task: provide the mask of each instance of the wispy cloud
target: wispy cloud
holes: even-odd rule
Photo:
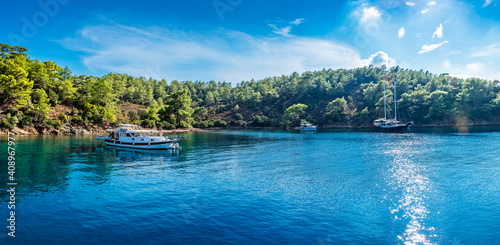
[[[479,48],[474,50],[470,56],[471,57],[483,57],[487,56],[496,55],[500,54],[500,43],[496,43],[488,46]]]
[[[411,7],[415,6],[415,3],[413,2],[406,2],[407,7],[408,6],[413,6]]]
[[[290,24],[297,25],[301,24],[304,20],[303,18],[299,18],[291,22],[290,23]]]
[[[399,38],[403,38],[405,34],[405,28],[403,27],[402,26],[398,32],[398,36]]]
[[[489,6],[492,2],[494,0],[485,0],[484,5],[483,3],[483,7],[485,7]]]
[[[438,48],[442,46],[443,45],[448,43],[448,41],[445,41],[437,44],[427,45],[423,45],[421,49],[418,53],[419,54],[421,54],[433,51]]]
[[[426,14],[429,10],[430,9],[425,9],[421,11],[422,14]]]
[[[381,16],[382,15],[379,10],[375,7],[371,7],[369,8],[365,8],[361,11],[363,11],[362,16],[360,21],[363,22],[374,21],[378,20]]]
[[[272,32],[279,35],[287,37],[293,37],[290,33],[290,32],[292,29],[292,27],[291,26],[287,26],[285,27],[279,28],[275,25],[273,24],[269,24],[269,25],[273,30]]]
[[[435,37],[440,38],[444,37],[443,36],[443,24],[441,23],[436,29],[436,31],[434,32],[432,37],[435,38]]]
[[[275,24],[268,24],[273,30],[272,32],[279,35],[287,37],[292,37],[294,36],[289,33],[292,31],[292,26],[288,25],[287,26],[279,27]],[[299,25],[305,20],[302,18],[298,18],[293,21],[288,22],[288,24],[295,25]],[[277,22],[282,24],[284,21],[280,21],[282,20],[278,21]]]
[[[430,3],[429,1],[427,5],[429,6],[433,6],[437,4],[437,2],[435,1],[430,1]]]
[[[127,73],[136,76],[152,77],[157,79],[200,80],[206,81],[213,80],[219,81],[238,82],[245,80],[255,79],[310,70],[320,70],[324,68],[354,68],[359,66],[361,62],[360,54],[352,49],[330,41],[313,38],[271,38],[257,37],[245,33],[222,29],[202,34],[172,29],[154,27],[140,28],[143,32],[138,32],[132,27],[109,25],[89,26],[84,28],[74,37],[64,39],[59,42],[67,49],[83,52],[82,63],[93,73],[102,74],[113,72]]]

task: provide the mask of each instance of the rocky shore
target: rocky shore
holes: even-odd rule
[[[38,127],[34,126],[23,128],[15,127],[14,129],[8,130],[9,129],[0,130],[0,135],[6,135],[10,132],[19,135],[90,135],[105,134],[105,127],[99,126],[92,124],[86,124],[82,125],[78,124],[67,123],[62,125],[59,129],[52,128]],[[202,129],[194,128],[189,129],[180,129],[166,130],[162,130],[163,133],[177,133],[199,131],[203,131]]]

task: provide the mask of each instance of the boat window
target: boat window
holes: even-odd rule
[[[151,139],[151,141],[154,141],[154,139]]]

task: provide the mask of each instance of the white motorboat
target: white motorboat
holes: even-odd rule
[[[187,135],[171,135],[163,136],[162,131],[147,129],[139,129],[139,126],[131,124],[119,124],[118,128],[106,130],[107,134],[105,137],[99,136],[96,138],[101,140],[110,146],[114,146],[127,148],[144,149],[154,150],[175,149],[180,149],[182,148],[179,142],[182,139],[187,139]]]
[[[317,126],[315,126],[305,121],[303,121],[300,126],[301,133],[302,132],[316,132]]]

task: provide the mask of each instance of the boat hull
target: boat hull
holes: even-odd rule
[[[105,139],[107,140],[103,140],[107,145],[112,146],[127,148],[140,149],[159,150],[172,149],[180,149],[180,144],[179,146],[178,141],[166,141],[160,142],[138,143],[134,143],[124,142],[117,140],[113,140]]]
[[[301,132],[316,132],[316,128],[308,128],[306,129],[301,129]]]
[[[409,131],[409,126],[412,124],[403,124],[401,125],[390,126],[384,127],[378,126],[374,126],[375,131],[377,132],[381,132],[398,133],[403,133]]]

